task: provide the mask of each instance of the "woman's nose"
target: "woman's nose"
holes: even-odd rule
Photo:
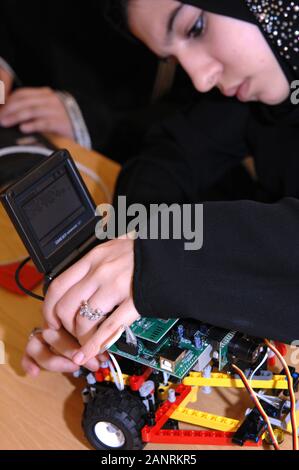
[[[191,79],[193,83],[195,88],[200,92],[205,93],[209,91],[217,85],[220,81],[222,73],[222,67],[220,63],[212,59],[202,60],[201,59],[200,63],[196,57],[186,59],[186,55],[180,62],[182,66],[187,73]]]

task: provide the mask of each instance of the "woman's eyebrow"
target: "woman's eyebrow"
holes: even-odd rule
[[[173,28],[178,15],[180,12],[185,6],[185,4],[181,4],[181,5],[177,7],[170,13],[167,23],[167,27],[166,42],[169,40],[169,37],[173,31]]]

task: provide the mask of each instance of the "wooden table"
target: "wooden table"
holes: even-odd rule
[[[0,365],[0,450],[71,450],[90,449],[81,429],[81,419],[83,407],[80,393],[84,383],[69,376],[42,372],[39,378],[34,380],[25,376],[19,365],[30,331],[41,323],[41,313],[40,304],[34,300],[13,295],[0,288],[0,338],[6,345],[6,365]],[[197,405],[198,409],[216,414],[230,417],[235,419],[242,418],[245,408],[251,404],[245,391],[227,389],[225,390],[216,390],[209,396],[199,393]],[[58,138],[53,139],[57,146],[68,149],[76,160],[89,167],[103,178],[112,193],[119,169],[118,165],[93,152],[86,151],[74,143]],[[4,212],[0,207],[0,264],[25,258],[26,252]],[[83,175],[97,203],[105,202],[105,196],[98,186],[90,178]],[[194,446],[162,446],[150,444],[145,449],[179,449],[194,450]],[[290,448],[292,442],[288,436],[282,448]]]

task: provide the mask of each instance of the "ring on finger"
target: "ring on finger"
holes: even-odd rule
[[[80,310],[80,316],[94,322],[103,319],[107,317],[107,314],[102,311],[103,310],[98,309],[94,309],[90,307],[89,303],[86,301],[84,302],[83,302],[81,307]]]
[[[42,334],[43,333],[43,329],[41,328],[34,328],[30,334],[29,336],[29,340],[31,340],[37,336]]]

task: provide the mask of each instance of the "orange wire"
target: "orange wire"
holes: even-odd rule
[[[288,382],[289,394],[290,394],[291,410],[292,433],[293,439],[293,450],[299,450],[298,439],[298,429],[296,411],[296,400],[295,393],[293,387],[293,379],[290,372],[289,368],[284,358],[272,343],[268,339],[264,339],[266,344],[274,353],[278,358],[282,365],[285,371]]]
[[[280,448],[275,435],[271,424],[269,418],[257,397],[249,382],[241,369],[234,365],[231,366],[237,371],[237,372],[244,384],[247,390],[255,403],[256,406],[267,425],[269,433],[276,451],[281,449]]]

